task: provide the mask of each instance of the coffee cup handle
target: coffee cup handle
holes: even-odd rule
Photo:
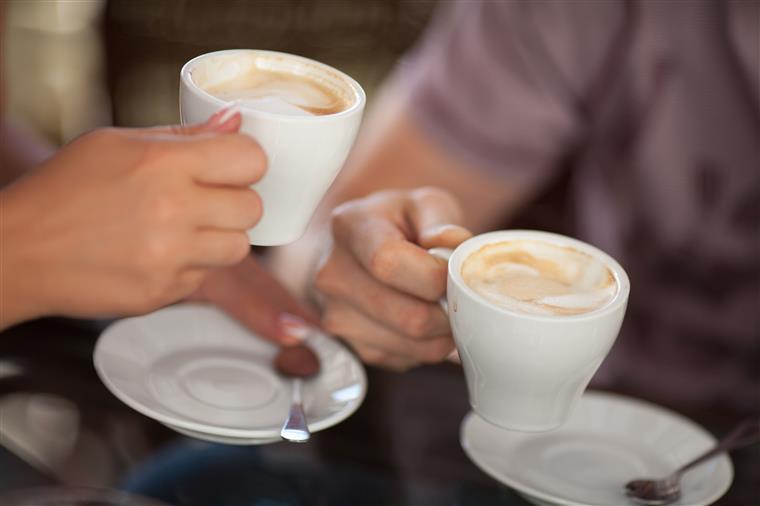
[[[450,248],[438,247],[427,249],[429,254],[436,257],[448,262],[454,251],[454,250]],[[445,295],[439,299],[438,304],[448,316],[448,302]]]
[[[452,248],[437,247],[435,248],[428,249],[428,253],[447,262],[447,264],[454,251]],[[456,349],[448,356],[447,360],[459,364],[461,364],[460,356],[458,350]],[[438,304],[443,309],[444,313],[449,314],[447,297],[445,295],[439,299]]]

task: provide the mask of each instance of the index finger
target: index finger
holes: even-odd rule
[[[379,281],[396,289],[431,302],[438,300],[445,293],[447,270],[445,262],[427,253],[425,249],[407,240],[398,226],[389,219],[381,216],[363,216],[359,215],[343,221],[333,228],[336,240],[351,253],[368,272]]]
[[[228,107],[218,111],[211,116],[204,122],[186,125],[175,124],[143,128],[134,128],[128,129],[129,133],[135,136],[153,137],[162,136],[192,136],[207,133],[214,133],[221,134],[238,132],[242,123],[242,115],[234,109]]]
[[[185,138],[189,148],[192,152],[196,162],[194,174],[195,180],[203,184],[244,186],[250,185],[260,180],[266,171],[267,163],[266,156],[260,145],[248,135],[236,133],[234,134],[203,134]]]

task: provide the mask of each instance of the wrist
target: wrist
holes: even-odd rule
[[[43,294],[36,289],[36,280],[45,276],[39,266],[35,266],[35,250],[39,249],[33,244],[33,240],[24,232],[30,220],[19,219],[25,214],[23,209],[20,209],[19,202],[12,187],[0,192],[0,330],[21,322],[48,314],[43,301]]]
[[[266,263],[269,269],[288,290],[296,297],[303,300],[311,300],[313,294],[314,276],[324,256],[329,252],[332,242],[332,237],[327,227],[323,226],[311,227],[304,236],[296,242],[290,245],[277,247],[272,249],[266,259]]]

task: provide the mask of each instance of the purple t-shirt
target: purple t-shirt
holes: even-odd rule
[[[429,136],[448,152],[477,166],[538,190],[556,178],[563,160],[573,159],[571,188],[576,235],[615,256],[631,275],[632,291],[623,332],[595,381],[599,384],[624,387],[674,404],[760,410],[760,90],[760,2],[753,0],[717,1],[533,0],[484,1],[468,0],[445,6],[412,56],[406,69],[413,92],[412,116]]]

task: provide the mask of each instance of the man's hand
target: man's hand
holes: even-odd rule
[[[262,211],[259,197],[249,186],[261,178],[267,166],[263,151],[251,137],[236,133],[242,120],[238,114],[223,122],[221,112],[200,126],[147,129],[103,129],[80,137],[30,173],[0,192],[0,252],[3,272],[0,287],[0,327],[31,317],[52,314],[83,316],[142,314],[187,296],[197,289],[209,268],[237,264],[250,252],[246,231],[258,221]]]
[[[329,252],[316,273],[315,288],[324,298],[323,326],[328,331],[344,338],[367,363],[403,370],[420,363],[434,363],[445,359],[455,349],[447,318],[436,302],[445,294],[447,271],[445,263],[427,253],[426,249],[433,247],[455,247],[472,234],[458,225],[462,221],[461,211],[456,201],[449,193],[434,188],[423,188],[412,191],[389,191],[377,193],[363,199],[346,203],[335,209],[331,221],[333,241]]]

